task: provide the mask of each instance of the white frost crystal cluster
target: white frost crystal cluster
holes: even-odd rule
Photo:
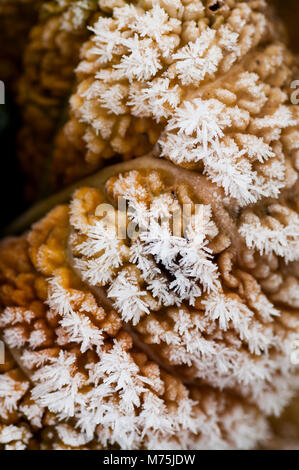
[[[81,272],[84,280],[89,281],[92,285],[109,286],[108,297],[115,300],[115,306],[121,313],[124,320],[137,324],[142,316],[149,313],[151,307],[156,309],[162,306],[179,305],[185,300],[194,305],[196,298],[206,291],[215,291],[219,285],[217,269],[212,260],[212,253],[208,246],[208,238],[213,238],[219,233],[211,218],[211,209],[209,205],[198,204],[196,211],[187,222],[184,236],[173,234],[173,230],[178,229],[181,222],[181,206],[175,197],[170,194],[158,195],[147,205],[148,193],[138,181],[139,173],[133,171],[113,184],[112,194],[117,198],[123,197],[128,203],[128,218],[138,228],[139,233],[135,235],[129,250],[125,242],[121,244],[115,227],[108,227],[105,218],[90,226],[84,225],[76,219],[74,228],[87,235],[87,239],[76,245],[76,252],[85,256],[75,259],[75,265]],[[140,276],[144,282],[147,290],[153,294],[149,297],[147,292],[138,288]],[[173,279],[171,283],[158,264],[164,267]],[[120,270],[115,278],[114,272],[128,261],[129,265]],[[157,179],[157,185],[161,184],[158,176],[153,173],[151,177]]]

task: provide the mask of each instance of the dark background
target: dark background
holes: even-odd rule
[[[16,157],[16,148],[17,132],[20,125],[20,119],[17,107],[14,102],[10,93],[6,91],[5,98],[5,104],[0,104],[0,145],[1,164],[0,175],[0,202],[1,206],[0,231],[10,222],[26,209],[26,204],[23,195],[24,179]]]

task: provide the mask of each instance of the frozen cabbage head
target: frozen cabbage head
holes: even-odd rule
[[[268,2],[261,0],[236,1],[194,0],[109,0],[72,2],[63,0],[41,17],[27,48],[27,66],[20,81],[20,101],[27,119],[20,137],[23,166],[44,184],[46,172],[55,188],[86,178],[29,210],[0,243],[0,332],[6,346],[5,363],[0,366],[0,448],[11,449],[243,449],[299,447],[298,401],[284,411],[299,389],[299,155],[298,58],[287,48],[284,29]],[[69,92],[70,98],[65,110],[63,102]],[[37,93],[28,96],[34,82]],[[76,79],[72,89],[72,73],[75,69]]]
[[[16,363],[0,375],[0,415],[3,422],[0,443],[6,447],[33,446],[35,433],[42,429],[43,440],[37,441],[42,448],[200,449],[248,449],[266,446],[272,432],[268,418],[279,415],[294,395],[299,384],[296,363],[299,319],[298,278],[298,202],[285,191],[278,200],[266,199],[262,205],[243,208],[225,197],[224,190],[195,171],[181,169],[169,162],[149,157],[143,157],[104,170],[81,183],[75,191],[65,192],[49,201],[49,212],[21,236],[3,239],[0,249],[0,325],[3,338]],[[43,203],[33,211],[35,218],[46,208]]]
[[[157,158],[165,158],[182,167],[195,169],[225,190],[226,195],[235,198],[243,205],[253,203],[265,197],[276,197],[281,189],[293,181],[297,138],[298,106],[291,103],[292,83],[297,77],[297,59],[287,48],[282,23],[276,19],[270,4],[264,1],[157,1],[145,0],[126,2],[120,0],[113,2],[100,1],[102,12],[89,28],[90,36],[81,48],[81,60],[76,69],[76,85],[70,100],[68,119],[56,136],[52,157],[52,178],[55,186],[69,183],[105,165],[108,160],[126,160],[151,152]]]

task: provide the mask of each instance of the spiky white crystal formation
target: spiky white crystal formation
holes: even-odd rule
[[[77,69],[78,86],[71,100],[71,117],[62,134],[64,152],[67,145],[72,148],[72,128],[75,133],[80,122],[80,135],[76,135],[76,143],[80,138],[87,153],[79,157],[78,152],[74,152],[75,161],[90,171],[103,161],[116,153],[128,158],[155,149],[155,155],[169,159],[175,164],[196,169],[202,172],[242,206],[270,197],[277,198],[281,190],[292,185],[296,176],[292,166],[296,165],[293,159],[298,143],[290,147],[287,136],[292,133],[298,124],[298,106],[291,105],[289,87],[294,75],[294,59],[274,32],[273,17],[268,11],[269,7],[265,1],[235,1],[230,4],[219,4],[216,9],[207,1],[190,2],[179,0],[174,7],[164,0],[152,1],[139,0],[128,6],[127,2],[104,4],[103,8],[112,15],[108,18],[100,17],[91,29],[93,33],[83,48],[82,60]],[[57,150],[57,163],[63,167],[63,153]]]
[[[75,251],[79,256],[75,257],[75,266],[86,281],[95,286],[109,286],[107,296],[112,299],[115,307],[121,314],[123,319],[137,324],[142,316],[150,313],[151,308],[156,310],[164,305],[181,305],[183,301],[188,301],[190,305],[194,305],[196,299],[204,292],[214,292],[219,286],[217,266],[212,262],[212,252],[208,247],[209,240],[218,236],[218,230],[212,219],[211,206],[198,203],[195,211],[186,223],[183,234],[181,226],[179,234],[174,233],[176,223],[181,222],[181,207],[175,196],[168,193],[159,195],[148,201],[149,194],[145,186],[139,182],[140,175],[133,171],[119,178],[110,188],[115,199],[122,198],[128,202],[128,218],[138,229],[139,233],[134,236],[129,247],[118,236],[115,223],[117,212],[112,210],[111,224],[107,225],[107,221],[103,218],[83,227],[76,218],[74,228],[79,229],[86,237],[83,242],[78,242],[74,239]],[[158,175],[152,173],[151,177],[156,179],[156,184],[161,185]],[[145,285],[145,289],[140,289],[140,278]],[[171,283],[167,278],[165,271],[172,277]],[[76,205],[70,210],[74,213]]]
[[[21,127],[18,133],[18,142],[17,151],[20,164],[27,177],[26,182],[33,199],[38,188],[38,182],[44,170],[45,156],[50,154],[49,149],[54,147],[53,138],[57,131],[57,123],[65,109],[68,97],[72,90],[74,70],[79,62],[79,50],[89,34],[87,27],[91,22],[93,13],[99,9],[98,0],[51,0],[46,2],[42,0],[34,0],[30,2],[22,0],[4,0],[11,12],[11,21],[1,21],[6,17],[0,13],[0,30],[4,29],[2,23],[6,24],[9,29],[8,39],[2,39],[13,48],[23,57],[21,61],[22,66],[17,78],[17,99],[21,116]],[[27,3],[35,21],[25,41],[17,26],[20,21],[26,21],[24,8]]]

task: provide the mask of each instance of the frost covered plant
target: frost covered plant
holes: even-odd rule
[[[299,387],[298,372],[289,357],[299,332],[298,303],[298,261],[291,261],[288,256],[296,242],[290,235],[284,239],[285,250],[280,252],[269,242],[263,250],[243,224],[255,227],[281,225],[280,230],[292,235],[292,228],[286,228],[297,220],[288,211],[298,212],[297,203],[284,194],[277,201],[281,208],[277,214],[271,201],[267,208],[276,222],[263,221],[260,204],[250,206],[255,218],[246,211],[238,218],[239,205],[224,197],[224,191],[202,174],[176,167],[169,162],[146,157],[109,168],[86,181],[64,204],[56,206],[23,236],[4,240],[0,248],[0,301],[3,307],[0,316],[0,326],[3,338],[27,377],[8,373],[0,374],[0,418],[8,434],[12,423],[28,426],[33,437],[37,429],[48,429],[45,439],[37,444],[42,448],[110,448],[116,445],[123,449],[207,449],[252,448],[267,444],[270,432],[268,417],[280,414]],[[22,439],[14,445],[32,446],[32,437],[28,438],[28,444]],[[11,413],[16,413],[21,421],[12,421]],[[1,402],[1,382],[4,396]]]
[[[138,323],[142,315],[150,313],[150,307],[156,309],[162,306],[181,305],[184,300],[194,305],[195,299],[205,292],[215,291],[219,287],[217,267],[212,262],[212,251],[208,246],[210,241],[218,235],[218,230],[212,219],[211,207],[207,204],[195,204],[192,200],[186,205],[190,213],[189,220],[183,220],[185,228],[180,220],[185,217],[181,212],[181,206],[176,196],[162,190],[162,194],[152,195],[148,189],[146,178],[133,171],[113,181],[108,181],[107,185],[115,201],[122,197],[128,204],[128,217],[129,221],[127,235],[132,237],[129,248],[125,241],[121,241],[116,229],[116,218],[121,215],[112,210],[108,217],[101,218],[90,226],[75,217],[73,226],[78,233],[73,235],[74,257],[74,266],[82,273],[83,279],[96,286],[108,286],[108,297],[115,300],[115,306],[122,314],[123,320]],[[150,176],[152,185],[158,188],[164,187],[158,174],[152,172]],[[71,207],[72,214],[76,214],[77,199]],[[83,232],[84,241],[80,241],[80,232]],[[143,283],[145,289],[139,289]]]
[[[1,42],[6,46],[1,48],[0,54],[1,70],[1,80],[5,82],[7,89],[15,88],[22,66],[22,56],[24,49],[30,30],[37,18],[37,12],[43,0],[0,0],[0,34]]]
[[[100,2],[101,8],[112,16],[99,18],[90,29],[92,34],[82,49],[82,59],[77,69],[77,87],[70,101],[71,105],[70,119],[60,134],[53,168],[66,182],[72,179],[71,172],[90,171],[104,164],[105,160],[117,154],[126,159],[152,151],[155,156],[167,158],[177,165],[198,170],[223,189],[227,196],[236,200],[242,206],[270,197],[276,198],[282,189],[290,186],[294,179],[298,141],[291,146],[288,137],[298,125],[298,107],[290,104],[289,85],[295,75],[295,61],[275,31],[280,30],[266,1],[244,1],[221,2],[215,6],[209,1],[139,1],[132,2]],[[69,159],[65,160],[66,148]]]
[[[69,119],[55,141],[53,175],[66,182],[95,169],[112,156],[128,159],[150,152],[151,156],[137,158],[106,169],[56,198],[45,215],[45,204],[36,209],[36,223],[23,235],[0,242],[0,333],[13,357],[0,368],[0,448],[51,448],[194,449],[248,449],[266,445],[270,436],[269,417],[280,415],[299,387],[298,369],[290,357],[299,336],[299,291],[298,106],[290,105],[288,86],[295,74],[295,59],[279,39],[274,17],[263,0],[218,2],[193,0],[141,0],[129,2],[99,0],[99,14],[89,28],[90,39],[83,45]],[[61,45],[69,45],[71,36],[89,22],[91,3],[60,0],[56,16],[44,24],[46,31],[63,31]]]

